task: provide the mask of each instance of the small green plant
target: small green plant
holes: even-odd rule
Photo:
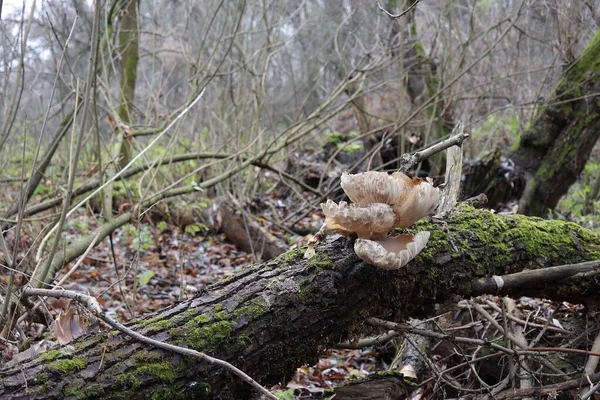
[[[210,229],[205,224],[199,223],[195,223],[193,224],[187,225],[184,230],[186,234],[187,233],[193,236],[197,234],[202,231],[207,231]]]
[[[337,144],[337,148],[340,149],[346,153],[351,155],[363,149],[363,147],[362,143],[358,142],[347,143],[341,143]]]
[[[150,281],[155,275],[155,271],[151,270],[146,270],[140,274],[138,278],[138,282],[140,286],[147,285]]]
[[[333,132],[327,136],[326,142],[328,145],[332,145],[336,146],[340,144],[344,141],[343,135],[339,132],[335,131]]]
[[[138,227],[131,225],[126,225],[123,229],[124,238],[129,242],[131,242],[131,244],[136,251],[148,251],[152,246],[154,242],[153,238],[151,234],[151,230],[149,226],[143,224],[138,230]]]

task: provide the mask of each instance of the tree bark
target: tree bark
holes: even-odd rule
[[[498,153],[493,159],[493,163],[483,162],[467,175],[467,181],[465,187],[465,196],[479,193],[483,175],[490,188],[495,187],[494,194],[488,196],[491,207],[497,207],[512,199],[519,199],[519,212],[529,215],[546,216],[549,210],[555,208],[561,198],[580,175],[600,134],[600,102],[597,95],[600,90],[600,65],[597,61],[600,57],[600,29],[575,63],[567,68],[556,86],[553,94],[546,104],[541,108],[532,126],[523,134],[519,143],[506,157],[510,162],[502,159]],[[507,190],[503,191],[495,186],[499,182]]]
[[[303,258],[304,249],[292,250],[267,263],[251,266],[237,276],[217,284],[198,296],[133,322],[130,327],[155,339],[192,348],[229,361],[265,385],[285,383],[300,364],[317,362],[320,350],[368,330],[361,322],[374,315],[396,320],[431,314],[435,303],[474,293],[473,279],[600,258],[600,236],[575,224],[516,215],[498,215],[461,204],[456,212],[441,219],[425,220],[417,223],[417,229],[431,231],[430,242],[423,252],[405,268],[397,271],[383,271],[360,261],[354,253],[351,240],[335,237],[318,247],[316,256],[309,260]],[[82,337],[70,344],[0,371],[0,399],[45,399],[75,396],[79,398],[208,398],[243,399],[252,396],[249,386],[224,370],[138,343],[117,332],[103,332]],[[592,277],[559,282],[538,282],[536,286],[506,292],[515,296],[524,295],[591,303],[600,289],[600,279]]]
[[[139,51],[138,8],[140,0],[129,0],[126,8],[122,16],[119,38],[121,61],[120,103],[117,112],[119,117],[122,122],[128,125],[131,123],[131,113],[134,103],[137,74],[137,68],[139,57]],[[131,152],[128,140],[122,140],[120,167],[125,166],[129,161]],[[114,133],[120,135],[126,135],[120,128]]]

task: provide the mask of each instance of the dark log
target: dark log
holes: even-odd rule
[[[409,378],[405,378],[402,374],[395,372],[389,372],[387,373],[371,375],[363,379],[347,383],[342,386],[338,387],[334,390],[336,400],[399,400],[406,399],[412,390],[411,388],[414,384]]]
[[[290,251],[267,263],[251,266],[237,276],[217,284],[198,296],[133,322],[130,327],[155,339],[192,348],[229,361],[265,385],[285,383],[299,365],[315,363],[321,350],[343,340],[370,332],[363,322],[367,317],[378,316],[397,320],[431,314],[436,302],[472,294],[473,279],[600,258],[600,236],[575,224],[516,215],[498,215],[462,204],[455,214],[439,219],[421,221],[416,228],[431,231],[430,242],[423,252],[405,268],[397,271],[383,271],[359,261],[353,250],[352,240],[335,236],[317,248],[317,255],[309,261],[303,258],[303,249]],[[226,371],[136,342],[115,331],[86,335],[70,344],[0,371],[0,399],[39,399],[62,398],[208,398],[241,399],[251,397],[248,385]],[[583,302],[596,300],[600,289],[600,278],[593,276],[552,283],[546,282],[512,291],[513,296],[524,295]]]

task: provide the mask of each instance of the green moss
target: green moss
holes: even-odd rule
[[[222,311],[221,312],[217,312],[214,314],[214,318],[217,320],[223,320],[227,319],[227,313]]]
[[[37,384],[43,384],[49,381],[49,376],[46,374],[42,372],[39,373],[35,375],[34,382]]]
[[[42,360],[47,361],[52,360],[64,355],[63,353],[62,353],[58,350],[51,350],[47,352],[42,354],[40,357]]]
[[[149,332],[155,332],[163,330],[166,330],[172,327],[173,327],[174,323],[170,320],[162,320],[158,321],[153,324],[148,329]]]
[[[162,387],[154,390],[151,397],[152,400],[167,400],[177,398],[179,397],[177,391],[171,388],[166,387]]]
[[[117,376],[117,382],[121,385],[128,387],[135,388],[133,389],[140,387],[141,385],[141,381],[132,373],[122,373]]]
[[[138,322],[139,326],[143,328],[155,323],[159,321],[160,318],[158,317],[152,317],[154,318],[145,319]]]
[[[210,321],[209,317],[205,314],[202,314],[194,318],[194,321],[199,324],[205,324],[209,322]]]
[[[296,248],[288,251],[282,254],[278,257],[279,260],[283,260],[288,262],[292,262],[303,257],[304,252],[306,251],[306,247],[302,248]]]
[[[85,383],[83,379],[75,379],[74,381],[67,383],[67,384],[63,390],[63,394],[68,397],[73,396],[77,398],[78,399],[83,399],[87,397],[84,393],[82,389]]]
[[[157,378],[160,382],[167,383],[171,383],[175,380],[176,376],[173,366],[168,362],[155,362],[153,363],[149,363],[139,366],[134,373],[137,377],[146,376],[151,376]]]
[[[184,320],[188,320],[192,318],[196,313],[197,315],[197,308],[193,307],[189,307],[191,308],[186,309],[186,311],[182,313],[182,316]]]
[[[248,347],[252,345],[252,341],[250,337],[247,335],[239,335],[238,339],[238,343],[244,347]]]
[[[234,311],[233,315],[234,317],[245,316],[249,319],[252,320],[257,318],[264,314],[267,310],[266,306],[262,304],[253,304],[253,305],[241,307]]]
[[[178,335],[182,338],[180,341],[189,347],[201,351],[208,351],[213,350],[229,337],[233,329],[234,323],[230,321],[221,321],[210,324],[199,324],[195,321],[190,321],[179,330]]]
[[[223,309],[223,305],[221,304],[217,304],[216,306],[215,304],[214,311],[217,312],[222,311]]]
[[[309,291],[305,288],[307,287],[301,287],[299,293],[299,298],[301,302],[301,303],[305,303],[308,297]]]
[[[325,269],[334,270],[336,269],[335,265],[326,255],[321,252],[317,252],[308,262],[308,268]]]
[[[100,384],[92,383],[86,383],[86,384],[82,390],[85,399],[86,398],[90,398],[99,397],[105,393],[104,389]]]
[[[47,367],[49,370],[66,374],[73,374],[84,369],[87,365],[87,360],[82,357],[75,357],[71,359],[63,359],[54,361],[49,363]]]
[[[141,362],[145,362],[156,361],[162,359],[161,355],[159,353],[143,349],[138,351],[133,355],[133,358],[137,361]]]
[[[488,210],[477,210],[468,205],[460,204],[455,213],[450,217],[446,226],[441,228],[427,219],[417,222],[414,232],[426,230],[431,232],[429,243],[417,257],[423,265],[442,264],[450,260],[460,263],[467,261],[473,267],[475,276],[488,276],[496,273],[496,268],[502,268],[502,273],[506,272],[505,267],[510,265],[515,259],[529,259],[540,265],[544,265],[551,260],[555,263],[559,260],[574,262],[600,258],[600,239],[592,232],[572,223],[528,217],[521,215],[497,215]],[[442,273],[447,274],[448,270],[442,271],[438,268],[428,268],[423,271],[431,277]],[[584,248],[577,246],[577,242],[597,243]],[[453,279],[445,279],[451,287]]]

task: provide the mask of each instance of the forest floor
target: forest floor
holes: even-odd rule
[[[193,296],[222,279],[230,276],[258,260],[252,254],[241,251],[207,223],[199,221],[187,226],[178,226],[166,221],[151,221],[143,218],[141,222],[130,224],[116,230],[109,239],[104,240],[88,252],[62,287],[94,296],[111,317],[124,322],[161,309]],[[353,350],[330,349],[322,354],[317,364],[299,366],[293,380],[272,389],[279,391],[281,398],[315,397],[349,377],[362,377],[389,368],[402,342],[400,338],[383,345]],[[290,196],[279,198],[274,194],[242,205],[267,230],[291,248],[302,245],[311,234],[305,236],[281,229],[281,225],[271,221],[283,221],[297,208]],[[524,298],[518,300],[517,306],[526,321],[554,327],[570,331],[575,330],[574,317],[582,312],[581,306],[565,303],[554,303],[544,300]],[[451,326],[444,326],[469,337],[483,337],[488,325],[482,319],[472,318],[465,323],[464,311],[457,307],[450,315]],[[81,209],[70,221],[64,233],[67,243],[93,231],[101,223],[89,212]],[[30,323],[25,333],[36,342],[44,342],[42,347],[49,348],[57,342],[50,328],[40,324]],[[434,346],[430,359],[435,360],[441,370],[459,362],[446,346]],[[314,232],[322,225],[323,217],[319,211],[310,212],[295,225],[299,232]],[[35,230],[46,220],[25,226],[20,238],[20,248],[27,249],[37,240]],[[70,308],[65,299],[49,299],[47,305],[49,312],[55,317]],[[569,337],[554,331],[545,334],[542,340],[548,346],[558,346]],[[492,303],[501,308],[502,299],[494,296],[486,296],[476,300],[481,304]],[[541,330],[525,325],[523,329],[528,337],[537,335]],[[207,214],[211,213],[209,204],[200,201],[194,206]],[[76,261],[60,272],[58,279],[70,272]],[[10,359],[14,349],[4,347],[4,359]],[[431,393],[436,382],[430,382],[421,393]],[[0,285],[6,287],[8,276],[4,274],[0,276]],[[570,362],[582,365],[584,360],[569,359]],[[493,316],[500,319],[499,313],[491,310]],[[0,197],[8,195],[5,190]],[[38,195],[37,202],[44,197]]]

